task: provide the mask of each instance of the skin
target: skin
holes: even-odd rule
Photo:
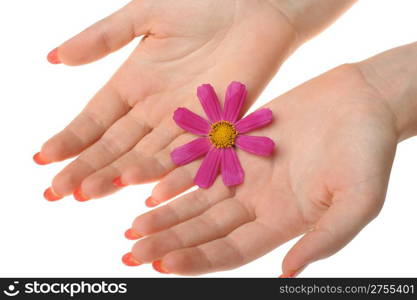
[[[219,177],[213,187],[207,190],[199,189],[183,196],[163,206],[138,217],[134,222],[132,228],[135,232],[146,237],[136,242],[132,249],[133,258],[143,263],[160,260],[163,271],[184,275],[193,275],[235,268],[252,261],[298,235],[304,234],[288,253],[283,262],[283,276],[294,276],[309,264],[333,254],[342,248],[367,224],[377,216],[383,205],[397,142],[417,134],[417,96],[417,43],[388,51],[360,63],[343,65],[311,80],[267,104],[277,119],[273,124],[250,134],[268,136],[278,142],[274,158],[262,158],[237,150],[245,172],[245,183],[233,189],[225,187]],[[195,162],[180,169],[193,177],[200,162]],[[166,184],[162,181],[155,190]]]
[[[245,83],[249,91],[248,99],[242,113],[248,109],[288,55],[305,41],[322,30],[351,5],[354,1],[309,0],[297,1],[297,5],[289,1],[190,1],[136,0],[58,47],[57,59],[67,65],[80,65],[99,59],[123,46],[136,37],[144,36],[136,49],[110,80],[93,98],[82,112],[62,131],[43,144],[39,158],[45,162],[57,162],[76,156],[77,158],[56,175],[51,185],[55,195],[66,196],[81,188],[82,194],[88,198],[99,198],[119,190],[111,181],[120,176],[123,184],[138,184],[160,179],[175,167],[170,160],[168,150],[183,131],[176,126],[172,119],[172,113],[179,106],[187,107],[196,112],[203,113],[195,97],[196,87],[203,83],[209,83],[216,87],[220,100],[229,82],[236,80]]]
[[[416,63],[416,45],[412,44],[382,54],[361,63],[341,66],[298,87],[268,104],[276,117],[274,124],[250,134],[268,136],[277,141],[278,147],[273,158],[262,158],[237,151],[246,173],[245,184],[234,188],[225,188],[219,177],[213,187],[207,190],[200,189],[137,218],[132,227],[134,231],[146,237],[134,245],[132,252],[135,259],[144,263],[161,259],[164,271],[184,275],[193,275],[234,268],[253,260],[298,235],[305,234],[287,255],[283,263],[283,273],[288,276],[293,275],[310,263],[335,253],[345,245],[368,223],[376,216],[382,207],[397,142],[417,134],[416,109]],[[110,81],[118,82],[118,89],[105,87],[86,108],[88,113],[73,123],[81,126],[68,128],[54,138],[59,151],[73,151],[71,155],[85,149],[74,165],[59,175],[75,186],[81,184],[84,191],[96,197],[115,191],[109,182],[118,173],[126,183],[139,183],[164,177],[154,190],[152,196],[158,202],[166,201],[192,186],[192,179],[199,165],[198,161],[176,170],[169,160],[169,152],[175,147],[191,140],[194,136],[177,131],[171,119],[170,102],[162,100],[168,97],[174,103],[173,108],[181,105],[203,114],[194,94],[195,87],[202,82],[210,82],[220,87],[219,96],[224,94],[224,83],[233,79],[244,81],[251,92],[249,99],[250,104],[265,83],[259,80],[272,73],[271,60],[263,60],[266,55],[260,55],[252,66],[243,64],[238,52],[247,53],[241,57],[247,64],[248,54],[270,50],[249,48],[250,42],[239,44],[241,38],[232,39],[234,44],[228,47],[229,39],[222,39],[212,51],[203,52],[204,46],[189,54],[177,56],[158,49],[183,50],[184,45],[167,36],[157,35],[154,31],[138,30],[135,34],[142,32],[151,33]],[[126,165],[134,164],[133,169],[124,169],[120,157],[113,163],[85,177],[76,177],[89,165],[100,164],[109,146],[122,147],[126,137],[136,133],[138,128],[126,126],[124,117],[120,119],[118,97],[129,103],[128,114],[134,110],[146,114],[136,120],[151,120],[153,115],[158,115],[150,133],[142,137],[134,147],[136,152]],[[68,42],[59,48],[59,57],[66,64],[77,64],[91,61],[118,47],[93,48],[97,41],[112,41],[108,36],[89,40],[97,28],[88,30],[74,40]],[[255,15],[266,16],[271,13],[285,21],[277,27],[287,25],[289,35],[296,45],[315,31],[299,35],[300,28],[309,27],[302,22],[294,25],[297,13],[289,17],[269,8],[280,6],[283,1],[271,2],[249,2],[273,5]],[[253,44],[269,42],[272,35],[259,41],[265,31],[259,31]],[[283,58],[295,48],[287,43],[279,49],[285,49]],[[145,61],[151,65],[146,71],[135,73]],[[157,86],[167,86],[167,93],[148,88]],[[106,135],[113,137],[112,144],[101,141]],[[96,142],[89,148],[86,143],[92,135]],[[206,67],[201,72],[194,68],[200,64]],[[205,7],[193,22],[200,21]],[[148,40],[154,51],[146,51]],[[74,151],[77,140],[83,146]],[[176,27],[171,24],[164,29],[168,31]],[[137,78],[142,78],[140,87],[136,86]],[[47,158],[47,145],[41,151]],[[139,94],[139,101],[128,102]],[[109,27],[117,33],[123,28]],[[115,125],[120,125],[119,131],[112,131]],[[276,47],[285,34],[272,45]],[[93,123],[91,116],[101,120]],[[56,178],[53,185],[60,189]],[[160,55],[168,60],[153,58]],[[238,33],[232,25],[233,36]],[[222,60],[225,54],[230,55],[227,60]],[[120,40],[124,35],[115,34]],[[183,70],[178,76],[175,70]],[[240,51],[227,52],[232,48]],[[82,51],[83,48],[97,51]],[[275,61],[275,68],[281,63]],[[170,20],[164,15],[163,21]]]
[[[251,133],[251,135],[267,136],[278,142],[276,152],[272,158],[263,158],[237,150],[245,172],[245,183],[233,189],[225,187],[219,177],[212,188],[192,192],[164,206],[137,218],[132,227],[135,232],[147,237],[137,242],[132,249],[134,258],[145,263],[162,259],[163,269],[169,272],[184,275],[195,275],[234,268],[252,261],[296,236],[306,234],[288,253],[283,264],[283,274],[291,274],[315,260],[325,257],[337,251],[347,243],[373,218],[377,215],[382,206],[397,142],[397,137],[392,114],[378,94],[364,81],[360,71],[354,65],[344,65],[308,82],[271,102],[266,106],[272,110],[276,120],[273,124]],[[157,185],[154,192],[169,189],[180,171],[173,171]],[[181,169],[181,177],[192,180],[200,162],[195,162]]]

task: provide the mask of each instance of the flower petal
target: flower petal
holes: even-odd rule
[[[226,186],[232,186],[237,185],[243,182],[244,178],[244,172],[241,166],[240,162],[234,149],[232,148],[227,148],[222,150],[222,155],[221,172],[223,181]]]
[[[221,153],[219,149],[215,148],[211,148],[205,157],[198,171],[193,182],[201,188],[207,188],[211,186],[214,182],[218,174],[221,161]]]
[[[235,141],[237,147],[250,153],[263,156],[270,156],[273,152],[275,145],[274,141],[267,137],[257,136],[238,135],[238,136]]]
[[[186,108],[177,108],[174,113],[173,118],[177,125],[183,129],[191,133],[199,135],[207,135],[211,128],[209,122],[200,116],[191,111]]]
[[[245,100],[247,93],[246,86],[239,82],[233,81],[228,87],[226,92],[224,109],[223,114],[223,119],[230,122],[234,123],[236,121],[240,114],[241,109]]]
[[[187,164],[204,155],[209,151],[211,145],[206,137],[200,137],[188,143],[174,149],[171,153],[171,158],[173,162],[177,165],[183,165]]]
[[[200,86],[199,86],[197,90],[197,95],[204,110],[209,120],[214,123],[215,122],[220,121],[222,116],[222,112],[218,98],[214,89],[210,84],[204,84]]]
[[[272,112],[271,110],[267,108],[263,108],[256,111],[243,118],[237,122],[236,122],[235,126],[236,130],[240,133],[244,133],[249,132],[255,129],[259,128],[268,124],[272,121],[273,115],[272,117]]]

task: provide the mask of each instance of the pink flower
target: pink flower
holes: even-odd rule
[[[233,186],[242,183],[244,179],[244,172],[235,151],[235,146],[250,153],[258,155],[267,156],[272,154],[275,144],[269,137],[251,136],[244,134],[268,124],[272,121],[272,111],[266,108],[260,109],[239,120],[239,115],[247,94],[245,85],[239,82],[231,82],[226,91],[224,110],[223,112],[213,87],[206,83],[197,88],[197,94],[203,108],[209,120],[204,119],[186,108],[178,108],[174,113],[173,118],[179,127],[191,133],[201,136],[186,144],[174,149],[171,153],[171,158],[176,165],[185,165],[205,155],[201,165],[194,179],[195,184],[202,188],[208,188],[213,184],[220,170],[225,186]]]

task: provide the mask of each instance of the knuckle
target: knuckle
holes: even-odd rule
[[[113,46],[112,40],[109,34],[108,28],[106,24],[107,24],[106,19],[102,20],[101,20],[94,29],[97,30],[100,40],[105,52],[110,52],[112,51],[114,47]]]
[[[120,138],[118,138],[114,136],[108,135],[104,135],[99,141],[100,145],[101,144],[103,149],[107,152],[114,155],[117,155],[123,152],[122,149],[123,148],[120,144]]]

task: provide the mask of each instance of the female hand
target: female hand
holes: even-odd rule
[[[270,137],[277,142],[277,150],[273,158],[263,158],[238,150],[238,154],[245,173],[245,182],[235,188],[226,188],[219,177],[212,188],[193,191],[161,207],[138,217],[127,234],[130,238],[145,237],[134,244],[131,252],[124,256],[124,262],[129,265],[154,262],[154,268],[160,271],[184,275],[193,275],[235,268],[252,261],[298,235],[305,234],[287,254],[283,263],[283,277],[293,277],[310,263],[335,253],[348,243],[362,228],[376,216],[382,207],[397,143],[400,137],[397,125],[398,118],[384,96],[364,75],[365,63],[341,66],[296,88],[266,105],[273,113],[275,120],[272,124],[251,134]],[[159,203],[177,194],[173,190],[183,190],[178,186],[191,184],[200,162],[197,161],[171,172],[155,188],[153,196]]]
[[[352,4],[352,0],[334,2],[327,0],[299,0],[296,5],[289,5],[288,1],[190,1],[134,0],[125,7],[66,42],[49,55],[50,62],[77,65],[92,62],[122,47],[136,37],[144,35],[137,48],[111,79],[93,98],[81,113],[67,127],[44,144],[40,153],[35,155],[35,161],[42,164],[64,160],[79,155],[54,178],[52,188],[48,188],[45,194],[49,200],[57,200],[72,193],[80,200],[100,197],[116,191],[121,184],[142,183],[158,179],[174,168],[162,154],[171,142],[183,132],[172,122],[172,112],[181,105],[197,111],[201,108],[195,101],[195,88],[203,83],[210,83],[215,86],[220,95],[224,95],[225,85],[234,79],[245,83],[250,91],[244,112],[256,98],[283,61],[298,45],[322,29]],[[116,179],[116,186],[111,183]]]

